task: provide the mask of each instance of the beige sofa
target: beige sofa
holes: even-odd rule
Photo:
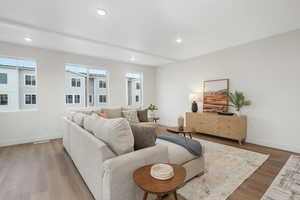
[[[96,200],[137,200],[142,199],[143,192],[133,183],[132,174],[136,169],[145,165],[162,162],[165,163],[174,163],[179,164],[185,167],[187,171],[186,181],[202,173],[204,169],[204,160],[203,156],[197,157],[191,154],[184,148],[178,145],[162,140],[158,139],[155,146],[128,153],[118,156],[112,152],[110,148],[102,141],[86,130],[68,116],[63,118],[64,129],[63,138],[63,144],[67,152],[73,161]]]

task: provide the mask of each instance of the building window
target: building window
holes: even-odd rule
[[[0,84],[7,84],[7,73],[0,73]]]
[[[99,88],[106,88],[106,81],[102,80],[100,80],[99,83]]]
[[[8,105],[8,95],[6,94],[0,94],[0,105]]]
[[[35,86],[36,84],[36,80],[34,75],[25,75],[25,85],[28,86]]]
[[[140,82],[136,82],[136,89],[139,90],[140,88]]]
[[[125,78],[126,78],[127,99],[127,105],[130,106],[141,106],[142,102],[142,91],[141,86],[142,78],[142,74],[128,73],[127,73]]]
[[[74,96],[75,104],[80,104],[80,95],[76,95]]]
[[[68,65],[67,64],[66,68],[65,79],[65,83],[66,105],[69,107],[91,107],[101,105],[107,103],[108,97],[108,75],[107,71],[95,69],[87,67]],[[67,99],[71,97],[66,97],[70,94],[74,95],[71,103],[71,99]],[[100,100],[100,96],[106,96],[101,98],[101,103]],[[99,96],[99,101],[97,100]]]
[[[81,87],[81,80],[76,78],[72,78],[71,81],[72,88],[73,87]]]
[[[73,95],[66,95],[66,104],[73,104]]]
[[[30,104],[28,105],[32,104],[36,104],[36,95],[34,94],[26,94],[25,97],[25,104],[27,105]]]
[[[100,95],[99,98],[99,103],[106,103],[106,95]]]
[[[3,96],[2,99],[3,103],[0,107],[0,111],[15,111],[27,109],[35,109],[37,102],[37,95],[36,97],[37,92],[36,71],[37,65],[35,61],[9,58],[0,57],[0,90],[0,94],[6,94],[9,96]],[[30,94],[35,96],[27,97],[27,100],[25,96]],[[9,104],[5,102],[9,100]],[[5,85],[5,87],[1,87],[1,86]],[[4,100],[8,98],[8,100]]]

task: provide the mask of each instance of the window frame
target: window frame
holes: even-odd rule
[[[24,105],[36,105],[37,99],[37,95],[35,94],[29,93],[25,93],[24,96]],[[30,96],[30,103],[27,103],[27,101],[26,96]],[[33,96],[35,96],[35,103],[33,103]]]
[[[28,74],[24,73],[24,86],[27,87],[36,87],[37,84],[35,83],[37,82],[36,79],[36,75],[30,74]],[[26,76],[29,76],[30,78],[30,83],[28,86],[26,83]],[[32,84],[33,82],[32,76],[33,78],[34,76],[34,85]],[[35,72],[36,74],[36,71]]]

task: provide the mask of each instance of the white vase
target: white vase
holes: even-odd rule
[[[235,113],[238,117],[239,116],[241,115],[241,111],[237,111],[236,109]]]

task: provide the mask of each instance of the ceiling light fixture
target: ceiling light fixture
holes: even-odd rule
[[[107,13],[104,9],[97,9],[97,14],[101,16],[105,16]]]
[[[130,59],[132,62],[136,60],[134,56],[133,55]]]
[[[177,38],[176,41],[178,44],[182,43],[182,39],[181,38]]]
[[[27,42],[32,42],[32,39],[28,37],[24,37],[24,40]]]

